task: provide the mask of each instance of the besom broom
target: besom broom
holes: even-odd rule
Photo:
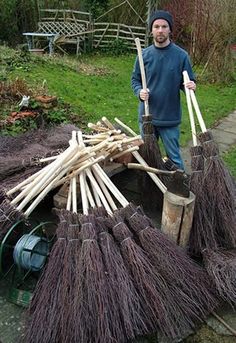
[[[195,257],[201,257],[202,249],[208,248],[217,249],[217,243],[216,234],[213,225],[209,225],[209,220],[208,216],[207,209],[211,204],[207,202],[207,198],[205,193],[205,189],[203,185],[204,175],[204,162],[203,149],[200,143],[198,143],[197,135],[192,104],[189,88],[185,87],[185,92],[191,128],[193,146],[190,148],[191,162],[190,189],[194,193],[196,197],[195,204],[192,227],[190,233],[188,248],[191,255]],[[184,80],[184,84],[189,81],[188,75],[184,72],[183,75]]]
[[[159,169],[165,169],[160,150],[158,143],[157,145],[157,140],[154,134],[154,130],[152,122],[152,116],[149,112],[149,107],[148,100],[144,100],[144,113],[142,116],[143,133],[144,143],[141,147],[140,151],[142,156],[150,167],[153,167]],[[140,39],[136,37],[135,41],[138,54],[139,65],[140,69],[142,84],[143,89],[147,90],[147,87],[145,71],[142,54]]]
[[[214,140],[211,132],[207,130],[200,111],[194,92],[190,90],[190,95],[200,126],[202,132],[199,135],[199,139],[203,149],[204,161],[204,171],[203,184],[204,197],[201,199],[205,202],[203,208],[204,212],[205,224],[204,222],[206,232],[214,231],[217,248],[223,248],[227,249],[236,247],[236,233],[235,229],[236,225],[236,220],[235,185],[229,171],[220,157],[218,147]],[[188,77],[187,72],[184,72],[186,81]],[[215,242],[212,242],[212,248],[215,249]]]
[[[195,213],[195,216],[189,243],[190,251],[193,255],[202,256],[205,267],[220,297],[232,306],[235,306],[235,267],[236,257],[235,250],[231,249],[235,244],[235,227],[233,228],[235,217],[235,202],[233,184],[232,178],[220,157],[218,149],[210,132],[206,130],[195,96],[193,94],[188,104],[190,116],[190,121],[192,116],[191,99],[192,99],[195,110],[198,117],[202,132],[200,135],[200,141],[203,147],[199,146],[192,147],[194,149],[198,148],[200,163],[197,167],[196,175],[195,186],[199,207]],[[184,77],[187,82],[188,75],[184,72]],[[228,227],[228,221],[232,221]],[[190,96],[187,90],[186,95]],[[222,200],[222,196],[227,198]],[[192,126],[195,131],[194,123]],[[221,184],[219,189],[219,183]]]
[[[152,116],[149,112],[149,107],[148,100],[144,100],[144,113],[142,116],[142,135],[144,140],[144,144],[140,147],[140,153],[143,158],[149,166],[154,168],[166,170],[165,165],[161,155],[161,152],[158,144],[157,139],[154,133],[154,128],[152,122]],[[158,206],[160,208],[162,207],[163,195],[161,191],[153,187],[153,182],[146,173],[143,173],[140,178],[141,181],[142,191],[144,195],[144,199],[149,199],[149,208]],[[142,83],[142,88],[147,90],[147,87],[145,71],[142,54],[141,46],[139,38],[136,38],[135,40],[138,56],[140,70]],[[168,177],[161,175],[160,178],[165,185],[168,181]],[[152,199],[150,202],[150,198]]]
[[[236,250],[230,250],[220,249],[216,251],[209,249],[205,249],[203,252],[203,259],[205,267],[212,280],[215,284],[218,292],[222,299],[228,303],[234,308],[236,304]]]
[[[29,318],[27,322],[25,331],[21,341],[29,343],[39,343],[43,342],[48,343],[58,342],[59,332],[61,321],[60,313],[55,310],[55,306],[61,305],[57,301],[61,301],[59,294],[61,290],[63,261],[65,257],[67,241],[66,237],[68,228],[67,221],[63,212],[60,212],[60,221],[57,230],[57,239],[53,246],[49,259],[37,284],[28,311]]]
[[[178,246],[161,231],[156,228],[148,217],[141,211],[140,207],[136,207],[131,204],[124,211],[126,219],[130,227],[140,241],[142,247],[149,257],[152,263],[165,280],[177,300],[180,307],[180,312],[183,311],[180,318],[178,319],[182,328],[186,325],[186,329],[196,321],[202,321],[212,310],[217,304],[216,298],[209,282],[206,272],[189,258],[183,249]]]

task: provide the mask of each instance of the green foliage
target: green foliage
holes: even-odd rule
[[[117,39],[112,41],[111,41],[109,45],[105,48],[101,49],[101,51],[109,55],[113,55],[116,56],[128,54],[129,52],[128,43],[121,39]]]
[[[37,124],[35,120],[32,118],[28,118],[30,117],[20,120],[16,120],[14,124],[10,125],[7,125],[1,129],[1,134],[4,135],[16,136],[21,133],[27,132],[29,130],[37,128]]]
[[[26,71],[29,71],[29,62],[31,62],[31,58],[29,53],[24,51],[16,51],[14,55],[13,55],[9,58],[1,59],[3,64],[5,64],[7,72],[8,71],[22,69]]]
[[[1,15],[0,18],[0,42],[6,42],[14,47],[19,42],[23,41],[22,33],[25,31],[30,31],[35,30],[36,24],[38,19],[38,15],[37,10],[36,1],[32,0],[26,0],[28,1],[20,0],[0,0]]]
[[[110,0],[87,0],[86,3],[87,10],[92,13],[93,17],[95,18],[102,14],[108,9],[109,1]]]
[[[228,152],[223,155],[223,158],[230,170],[234,178],[236,178],[236,146],[233,147],[233,148],[228,151]]]

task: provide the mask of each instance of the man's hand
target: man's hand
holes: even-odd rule
[[[189,90],[194,90],[195,92],[196,88],[196,85],[194,81],[190,81],[185,83],[186,88],[191,89]]]
[[[141,89],[139,96],[141,100],[146,101],[149,99],[149,89],[148,88],[146,89]]]

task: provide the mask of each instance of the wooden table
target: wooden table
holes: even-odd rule
[[[34,38],[38,37],[39,38],[46,38],[48,41],[49,53],[50,57],[52,55],[54,51],[54,46],[53,44],[55,37],[59,34],[55,33],[48,33],[30,32],[26,32],[22,34],[26,37],[29,51],[33,49],[34,49]]]

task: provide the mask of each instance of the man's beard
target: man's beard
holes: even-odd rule
[[[166,36],[156,36],[155,39],[156,42],[159,43],[165,43],[168,39],[170,37]]]

